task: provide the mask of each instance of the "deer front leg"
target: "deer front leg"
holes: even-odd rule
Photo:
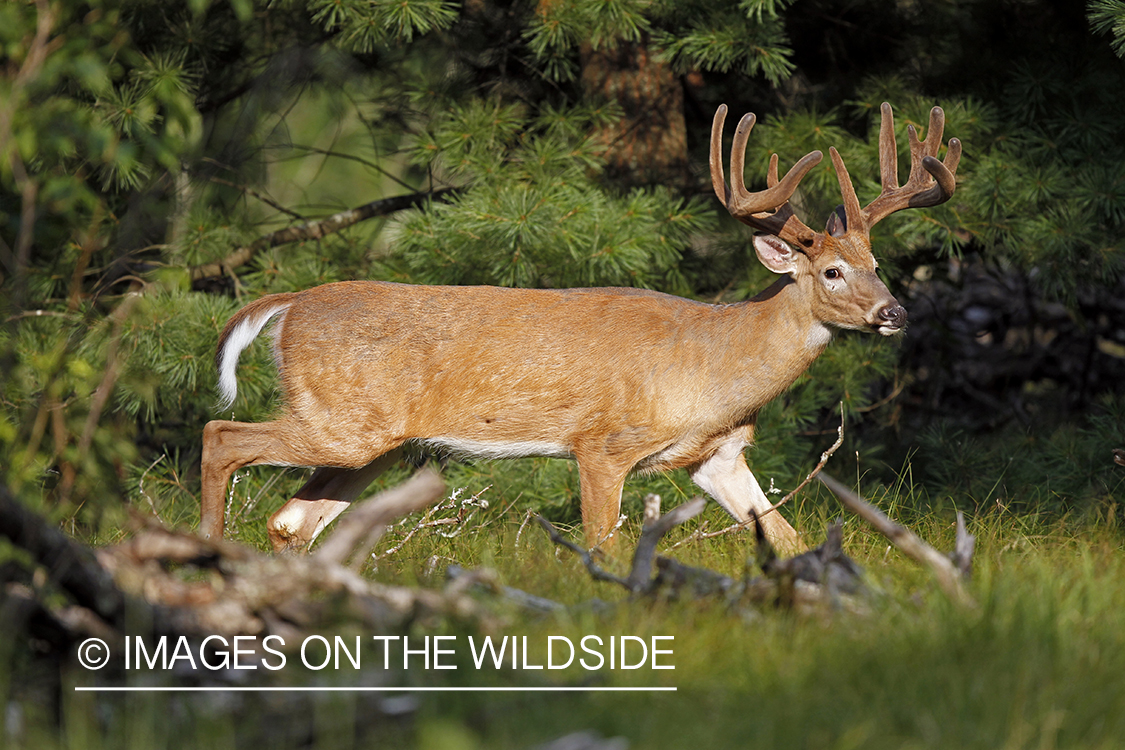
[[[772,505],[748,467],[743,452],[745,444],[744,438],[740,436],[723,444],[711,457],[689,468],[692,480],[738,521],[746,521],[752,508],[759,516],[767,538],[779,551],[789,555],[806,549],[795,529],[776,511],[760,516]]]
[[[333,467],[320,467],[291,499],[270,517],[267,523],[267,529],[272,547],[277,552],[292,549],[306,549],[324,529],[324,528],[358,498],[377,476],[396,463],[402,456],[402,449],[395,449],[379,457],[360,469],[349,469]]]
[[[631,467],[621,467],[601,455],[578,459],[580,481],[581,509],[584,533],[587,546],[592,549],[598,547],[608,552],[615,546],[617,537],[610,535],[619,518],[624,481]]]

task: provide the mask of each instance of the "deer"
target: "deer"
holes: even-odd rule
[[[636,288],[523,289],[482,286],[430,286],[371,281],[345,281],[258,298],[233,315],[221,333],[215,357],[224,409],[237,395],[236,367],[240,354],[270,323],[284,406],[281,415],[269,422],[209,421],[203,430],[201,532],[210,539],[223,537],[226,489],[233,472],[253,464],[315,468],[306,483],[266,523],[274,550],[307,549],[321,531],[412,443],[459,456],[489,459],[535,456],[565,457],[577,461],[583,532],[592,547],[606,540],[618,519],[625,481],[630,474],[686,468],[693,482],[740,523],[758,515],[767,538],[782,551],[804,548],[799,533],[771,505],[745,460],[759,412],[809,368],[841,328],[892,336],[903,331],[908,315],[879,277],[870,239],[870,227],[897,210],[937,206],[953,196],[962,145],[950,138],[944,160],[938,160],[945,120],[940,106],[932,108],[925,140],[909,125],[910,173],[900,187],[892,109],[883,103],[879,138],[881,193],[863,208],[836,147],[829,148],[843,200],[818,233],[798,219],[789,203],[803,177],[823,159],[820,151],[809,152],[778,180],[778,156],[770,157],[765,190],[748,192],[743,176],[746,147],[757,117],[745,114],[733,134],[729,186],[721,163],[726,104],[715,112],[710,140],[710,169],[714,193],[733,217],[758,231],[752,241],[758,259],[779,278],[754,298],[730,304],[711,304]]]

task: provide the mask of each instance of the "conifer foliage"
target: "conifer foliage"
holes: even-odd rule
[[[843,335],[813,369],[763,415],[754,461],[770,476],[795,477],[840,401],[849,416],[864,412],[862,447],[894,464],[898,445],[925,445],[935,493],[952,486],[963,442],[988,427],[1024,441],[1035,426],[1059,454],[1079,452],[1072,487],[1047,494],[1070,504],[1106,495],[1113,480],[1088,452],[1122,437],[1120,377],[1124,358],[1125,123],[1120,116],[1125,5],[1117,0],[941,3],[821,0],[656,0],[465,0],[191,0],[24,0],[0,4],[0,464],[9,487],[86,523],[115,505],[197,493],[198,431],[215,412],[213,349],[223,322],[239,305],[263,294],[349,278],[541,287],[612,285],[654,288],[711,301],[743,300],[771,281],[750,252],[746,229],[716,211],[706,172],[707,134],[717,104],[760,115],[747,160],[747,183],[762,185],[770,152],[787,165],[814,148],[841,150],[864,201],[878,194],[877,123],[879,102],[893,102],[904,164],[907,125],[925,126],[929,107],[939,103],[966,153],[955,200],[936,209],[906,212],[879,226],[873,239],[890,286],[905,302],[937,292],[969,300],[966,278],[1019,279],[1037,315],[1001,318],[1000,307],[970,301],[906,334],[906,345]],[[254,347],[241,363],[238,418],[264,419],[274,406],[273,369],[265,347]],[[839,200],[834,174],[824,165],[807,177],[793,203],[811,225],[824,221]],[[1061,329],[1087,343],[1080,371],[1043,369]],[[949,362],[985,357],[1035,360],[1019,375],[965,374]],[[1022,481],[1035,486],[1036,462],[1027,462]],[[363,221],[345,212],[366,205]]]

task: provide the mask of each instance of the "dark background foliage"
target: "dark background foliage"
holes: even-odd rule
[[[9,486],[76,527],[97,530],[104,514],[129,502],[177,508],[186,523],[194,523],[200,429],[215,413],[213,350],[222,323],[239,305],[263,294],[349,278],[532,286],[625,285],[651,287],[710,301],[745,299],[770,281],[749,249],[749,232],[716,209],[705,168],[710,120],[718,103],[760,115],[748,155],[748,182],[761,185],[769,152],[788,164],[814,148],[839,147],[865,199],[878,193],[875,136],[880,101],[893,103],[900,133],[939,103],[965,149],[955,199],[937,209],[904,212],[878,226],[873,241],[888,283],[910,311],[911,327],[897,343],[843,334],[808,374],[765,412],[752,462],[762,476],[790,486],[828,442],[843,408],[851,448],[840,471],[862,473],[871,482],[912,482],[925,502],[980,509],[998,505],[1056,512],[1099,509],[1120,487],[1109,451],[1124,444],[1125,290],[1122,283],[1125,165],[1122,107],[1125,4],[1112,0],[957,0],[939,3],[820,0],[541,0],[537,4],[484,0],[275,1],[40,0],[0,6],[0,467]],[[262,419],[276,406],[269,354],[259,345],[242,359],[237,418]],[[572,472],[541,461],[518,491],[561,517],[574,512]],[[798,203],[807,222],[818,227],[839,199],[832,171],[823,165],[805,180]],[[272,497],[267,471],[249,473],[254,492]],[[339,212],[362,207],[369,217],[356,222]]]

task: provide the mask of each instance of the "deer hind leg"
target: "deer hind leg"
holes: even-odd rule
[[[397,462],[402,456],[402,449],[394,449],[357,470],[333,467],[320,467],[290,500],[270,517],[267,523],[267,529],[274,551],[307,548],[326,526],[362,494],[375,478]]]
[[[202,498],[200,532],[203,536],[217,539],[223,537],[226,491],[231,475],[237,470],[249,465],[304,466],[322,467],[349,464],[358,469],[357,474],[349,477],[342,472],[335,483],[323,474],[317,484],[315,475],[306,486],[313,495],[317,485],[323,483],[327,490],[350,489],[362,473],[383,454],[399,446],[395,443],[379,441],[378,436],[370,436],[362,451],[352,451],[346,458],[331,449],[316,448],[316,441],[304,439],[302,430],[286,418],[264,423],[246,423],[218,420],[209,422],[203,430],[202,473]],[[364,474],[371,480],[375,474]]]
[[[760,517],[760,521],[767,538],[781,552],[791,554],[805,550],[805,546],[794,528],[776,511],[760,516],[773,506],[748,467],[743,453],[744,441],[740,438],[723,444],[711,457],[689,468],[693,481],[713,498],[738,521],[746,521],[752,508]]]

